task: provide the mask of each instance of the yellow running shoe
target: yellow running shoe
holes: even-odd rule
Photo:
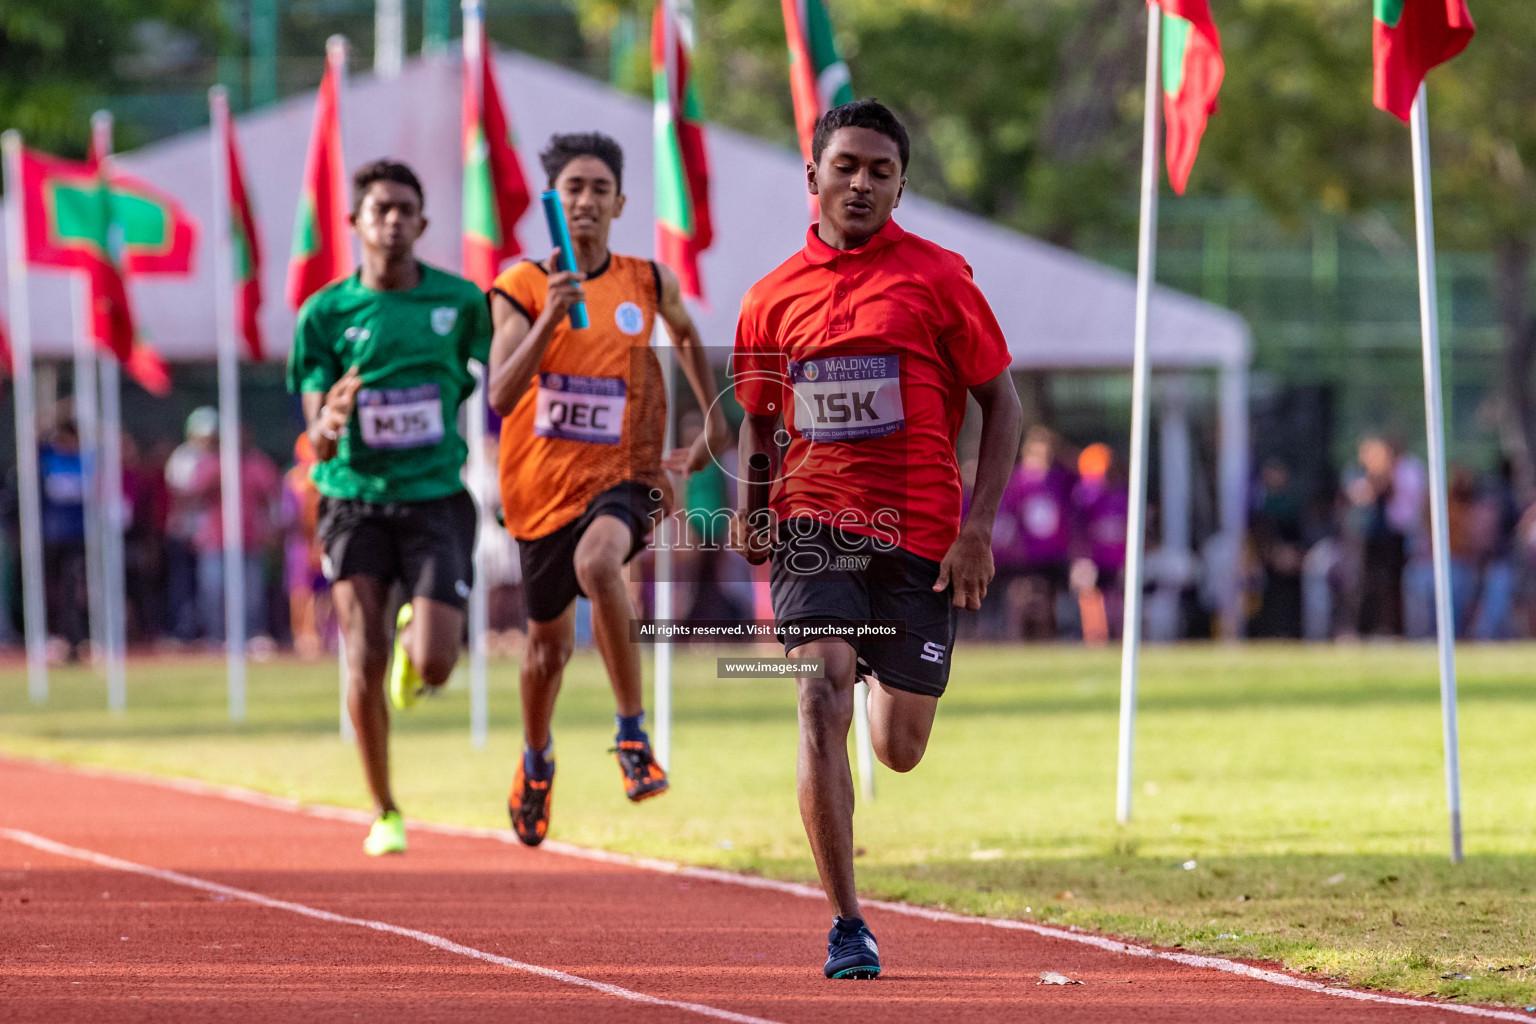
[[[404,853],[406,849],[406,835],[402,816],[396,809],[386,812],[374,821],[364,844],[364,852],[371,857],[394,853]]]
[[[410,660],[401,641],[402,634],[411,621],[413,614],[413,603],[408,600],[401,606],[397,618],[397,629],[390,669],[389,694],[393,706],[402,711],[412,708],[418,701],[423,684],[421,677]]]

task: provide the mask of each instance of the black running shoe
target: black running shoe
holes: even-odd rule
[[[828,957],[824,969],[825,976],[830,979],[875,979],[881,972],[878,947],[875,938],[860,918],[846,920],[837,916],[828,937]]]
[[[512,825],[520,841],[530,847],[539,845],[547,835],[552,799],[553,762],[548,780],[527,780],[522,758],[519,757],[508,807]]]
[[[622,775],[627,798],[632,802],[639,802],[665,792],[669,785],[665,770],[655,760],[649,740],[619,742],[615,751]]]

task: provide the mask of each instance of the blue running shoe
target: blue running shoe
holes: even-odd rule
[[[874,979],[880,974],[881,968],[876,940],[861,918],[847,919],[836,917],[828,938],[828,957],[824,969],[825,976],[830,979]]]

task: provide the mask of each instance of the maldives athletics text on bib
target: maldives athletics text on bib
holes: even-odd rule
[[[793,427],[812,443],[851,442],[884,437],[904,429],[905,422],[900,383],[900,357],[896,353],[851,356],[833,356],[789,362],[788,373],[794,396]]]

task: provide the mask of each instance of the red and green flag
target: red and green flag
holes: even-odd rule
[[[1374,69],[1374,105],[1406,122],[1410,116],[1412,104],[1428,71],[1460,53],[1472,38],[1475,28],[1465,0],[1374,0],[1373,43]]]
[[[1150,0],[1162,7],[1161,62],[1166,133],[1165,154],[1170,183],[1177,194],[1184,194],[1210,114],[1215,111],[1224,68],[1219,36],[1210,11],[1208,0]]]
[[[172,391],[172,381],[168,364],[157,350],[141,338],[135,343],[123,368],[144,390],[157,397],[166,397]]]
[[[86,276],[90,335],[133,373],[133,357],[138,344],[126,285],[128,273],[186,276],[191,272],[197,233],[196,222],[172,196],[95,158],[88,162],[68,161],[25,149],[21,158],[21,190],[25,209],[27,262],[31,265],[77,270]]]
[[[657,0],[652,37],[652,64],[655,102],[656,222],[656,256],[677,274],[684,296],[704,299],[697,257],[713,243],[708,191],[708,171],[701,110],[692,73],[689,27],[674,7],[673,0]]]
[[[337,52],[330,58],[317,95],[316,112],[308,148],[290,258],[286,291],[289,304],[297,310],[310,295],[336,280],[349,275],[353,270],[338,103],[341,53]]]
[[[118,262],[120,248],[114,234],[126,243],[128,231],[115,232],[110,189],[99,163],[67,161],[25,149],[21,157],[21,182],[26,224],[26,258],[29,265],[79,270],[87,277],[89,328],[92,336],[122,362],[126,361],[134,345],[135,333],[123,269]]]
[[[124,291],[130,274],[190,276],[196,244],[196,223],[174,198],[110,165],[108,176],[112,198],[113,225],[108,237],[113,239]],[[122,364],[129,376],[148,392],[160,398],[170,394],[172,384],[169,368],[162,356],[141,334],[135,333],[131,349]],[[110,281],[93,276],[87,292],[93,311],[103,304],[103,293],[97,289],[110,286]],[[96,153],[93,139],[92,160],[103,166]],[[109,296],[105,300],[109,309],[115,299]]]
[[[0,318],[0,369],[8,376],[12,376],[14,372],[12,351],[4,320]]]
[[[477,55],[472,59],[467,52],[464,67],[462,123],[464,154],[463,202],[463,274],[487,291],[504,262],[523,252],[514,230],[531,203],[531,193],[511,137],[510,128],[495,79],[492,59],[482,24]]]
[[[791,88],[798,136],[803,156],[810,162],[813,135],[816,122],[826,110],[853,101],[850,71],[838,50],[829,13],[823,0],[781,0],[789,55]]]
[[[225,105],[221,110],[219,129],[223,137],[219,146],[225,165],[230,237],[231,265],[233,273],[235,318],[250,358],[258,361],[264,358],[264,346],[259,324],[259,311],[262,301],[261,274],[261,252],[254,211],[246,184],[234,123]]]

